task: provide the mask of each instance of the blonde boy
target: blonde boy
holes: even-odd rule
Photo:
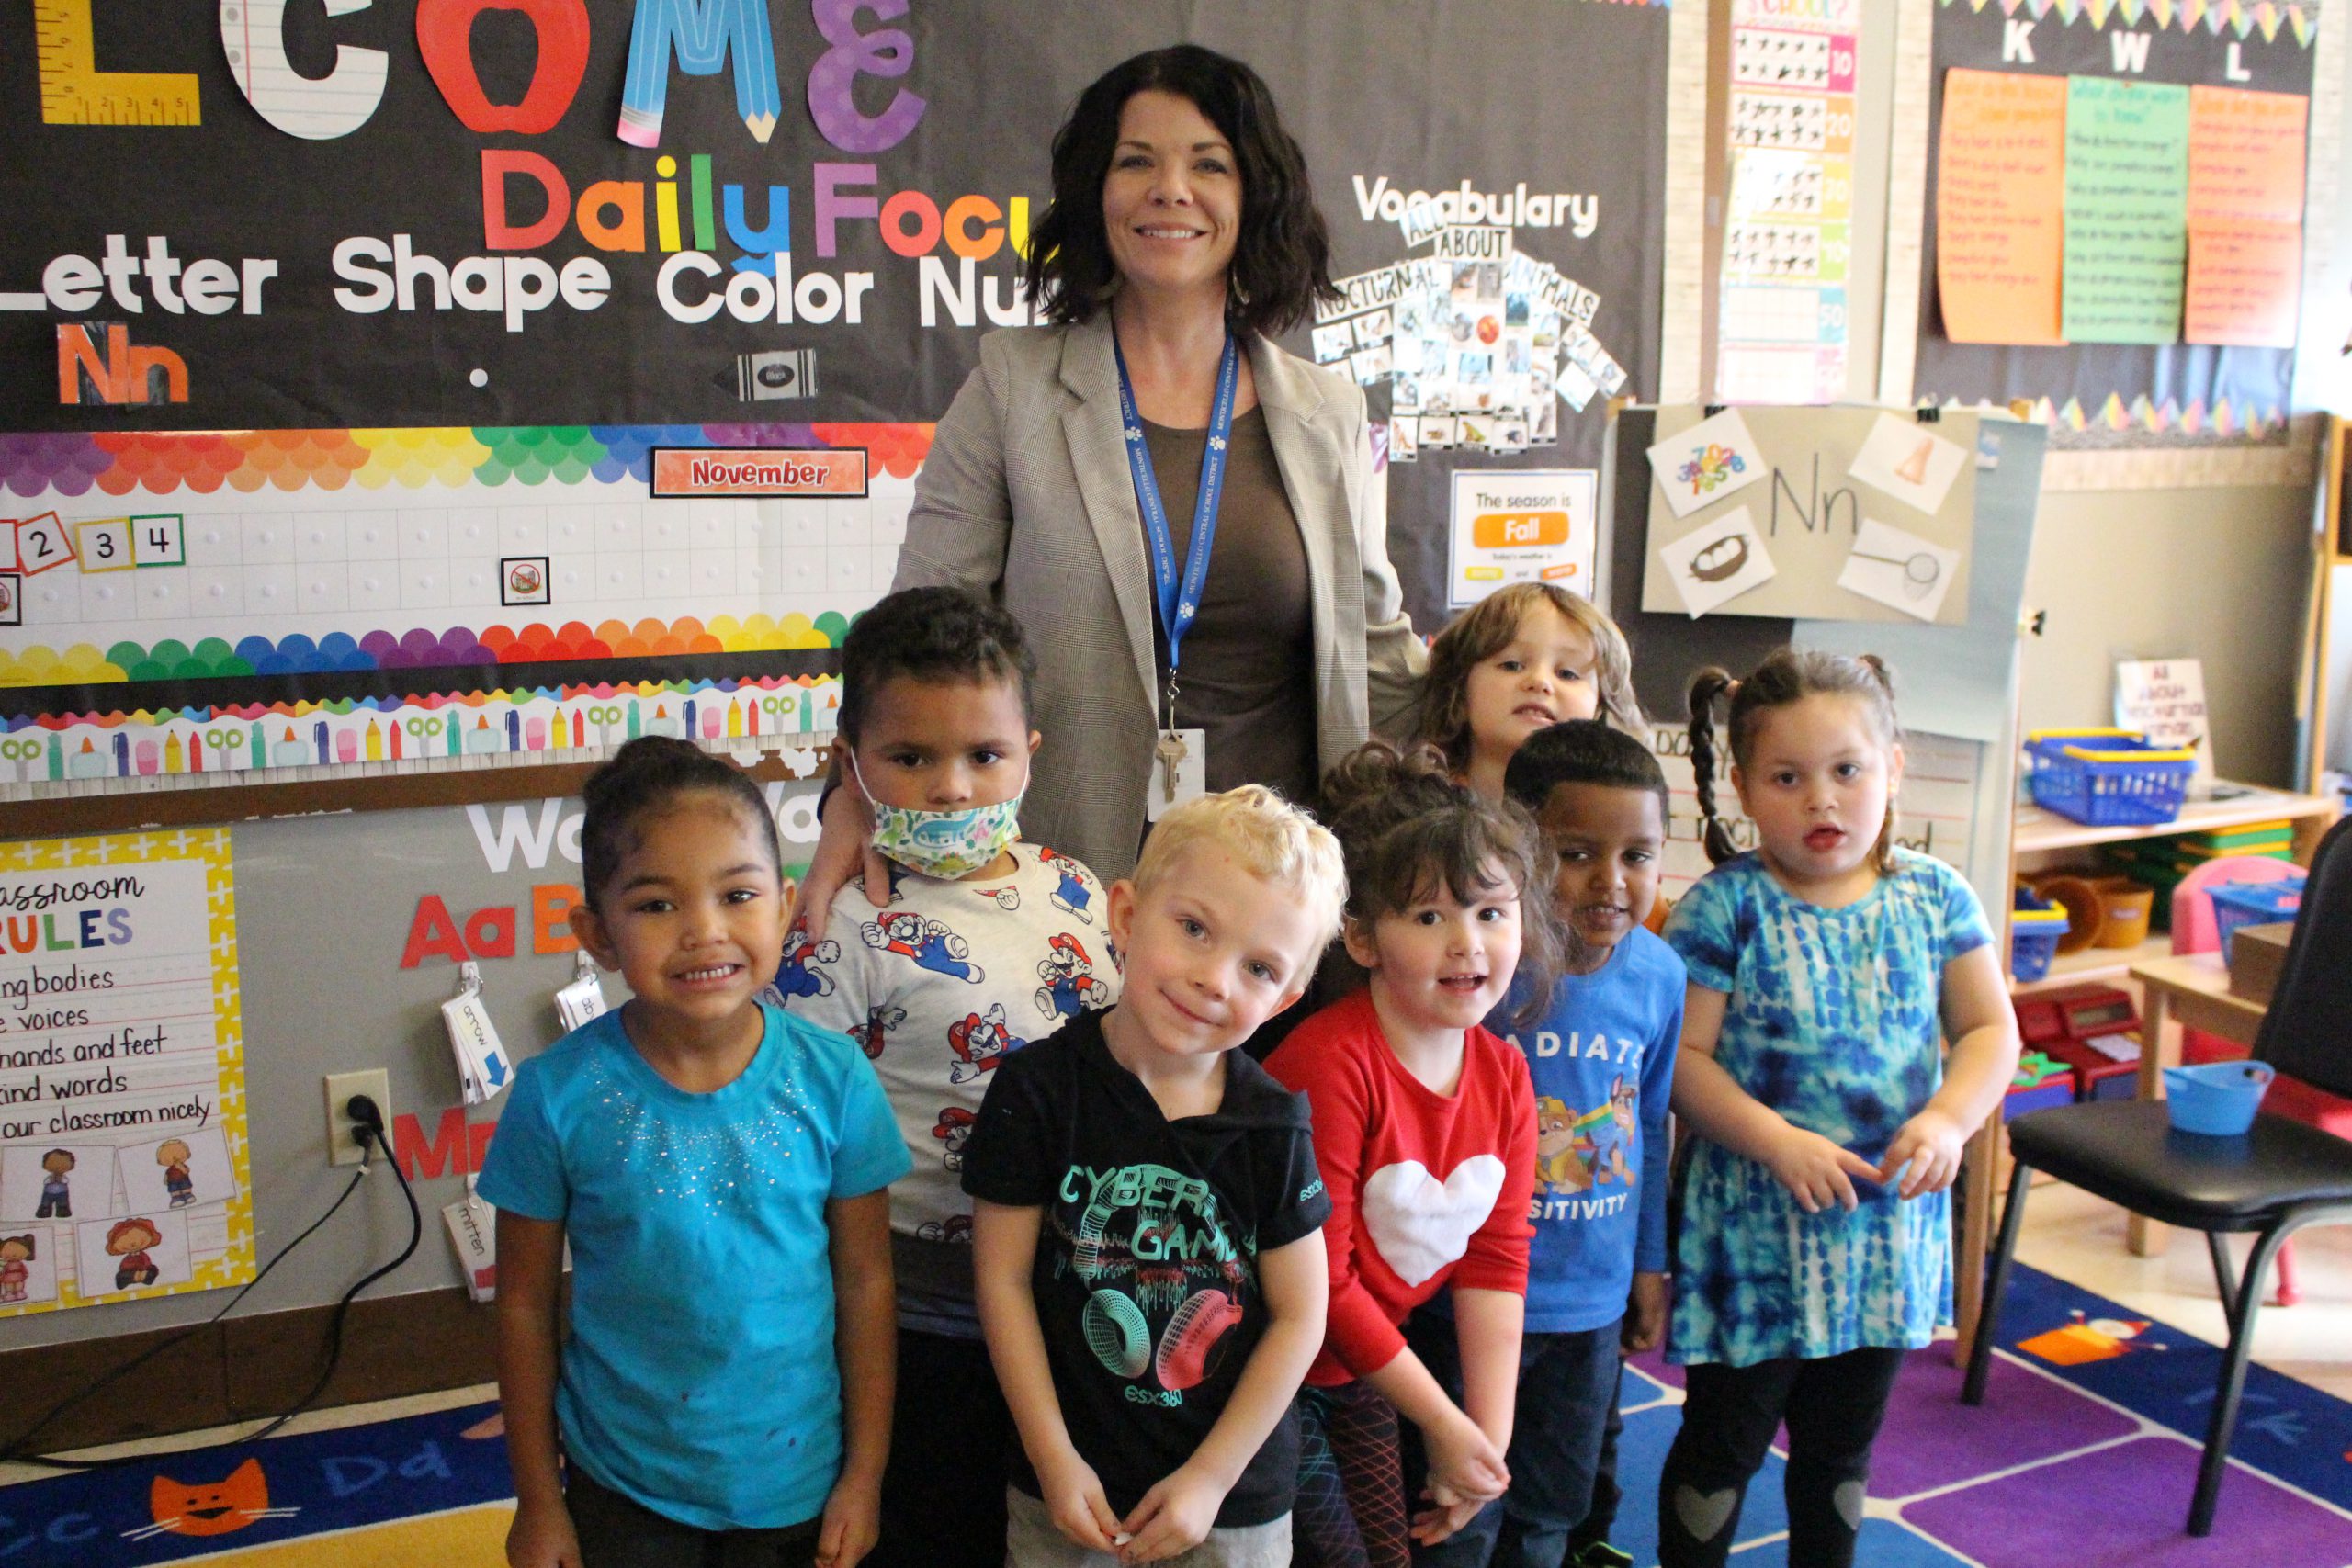
[[[1112,886],[1106,919],[1125,971],[1120,1005],[1077,1018],[998,1068],[967,1151],[962,1183],[975,1201],[976,1280],[983,1329],[1025,1451],[1008,1493],[1008,1561],[1023,1568],[1077,1568],[1178,1557],[1189,1566],[1285,1564],[1298,1453],[1290,1400],[1323,1339],[1327,1276],[1320,1226],[1329,1209],[1314,1162],[1306,1107],[1234,1047],[1301,996],[1337,926],[1346,882],[1337,840],[1273,793],[1253,784],[1184,805],[1155,826],[1133,879]]]

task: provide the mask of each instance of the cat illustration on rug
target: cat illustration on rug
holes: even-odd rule
[[[257,1458],[248,1458],[220,1482],[189,1485],[158,1473],[151,1486],[151,1523],[122,1533],[125,1538],[142,1540],[165,1532],[193,1537],[219,1536],[241,1530],[262,1519],[291,1517],[299,1508],[269,1506],[266,1477]]]

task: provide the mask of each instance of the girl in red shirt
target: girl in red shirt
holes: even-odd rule
[[[1309,1096],[1317,1164],[1333,1208],[1325,1228],[1331,1287],[1326,1344],[1301,1393],[1302,1472],[1293,1529],[1300,1568],[1403,1568],[1409,1539],[1441,1540],[1509,1485],[1503,1457],[1510,1438],[1527,1271],[1536,1117],[1524,1058],[1479,1025],[1523,965],[1535,998],[1549,997],[1561,939],[1546,896],[1554,876],[1541,836],[1523,810],[1453,783],[1433,748],[1408,755],[1375,741],[1337,765],[1323,785],[1331,825],[1345,850],[1350,893],[1343,932],[1349,954],[1369,973],[1367,988],[1302,1023],[1265,1064],[1281,1082]],[[1451,1282],[1463,1349],[1464,1397],[1457,1406],[1406,1343],[1399,1327],[1411,1311]],[[1426,1507],[1408,1519],[1397,1416],[1415,1427],[1427,1461]]]

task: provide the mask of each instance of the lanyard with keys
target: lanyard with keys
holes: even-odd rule
[[[1113,336],[1118,368],[1124,439],[1139,510],[1143,520],[1159,621],[1170,649],[1165,725],[1154,749],[1161,775],[1162,804],[1173,801],[1178,772],[1191,750],[1176,728],[1177,673],[1182,640],[1197,615],[1205,581],[1227,464],[1238,378],[1238,346],[1228,331],[1221,357],[1186,556],[1180,573],[1167,517],[1123,354]]]

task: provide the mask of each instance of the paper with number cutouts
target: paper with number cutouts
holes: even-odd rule
[[[1876,520],[1865,520],[1857,532],[1852,550],[1838,580],[1838,586],[1923,621],[1935,621],[1958,570],[1962,553]]]
[[[2061,344],[2061,283],[2065,193],[2065,118],[2068,92],[2065,79],[1953,68],[1946,73],[1939,153],[1936,243],[1939,288],[1945,335],[1955,343]]]
[[[2062,332],[2072,343],[2177,343],[2180,337],[2186,268],[2188,168],[2188,90],[2183,85],[2075,75],[2068,80]]]
[[[1966,449],[1937,434],[1935,426],[1894,414],[1882,414],[1850,465],[1850,476],[1926,513],[1939,513],[1953,482],[1970,460]]]
[[[1744,505],[1662,547],[1658,552],[1691,618],[1697,618],[1774,577],[1776,569],[1747,508]]]
[[[1712,504],[1765,478],[1770,470],[1763,454],[1736,410],[1725,410],[1646,449],[1652,471],[1678,519]]]

